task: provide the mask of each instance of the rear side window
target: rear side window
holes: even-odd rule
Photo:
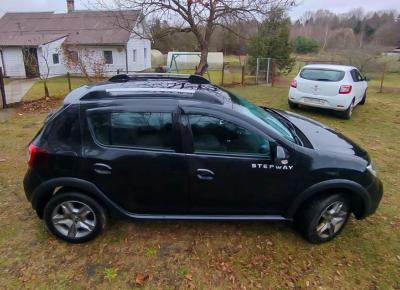
[[[111,145],[127,147],[134,147],[160,149],[173,149],[173,140],[172,117],[172,113],[150,112],[108,112],[104,113],[95,113],[90,116],[91,127],[96,139],[101,143],[105,145]]]
[[[344,78],[345,72],[343,71],[336,70],[318,69],[310,68],[306,68],[301,71],[300,76],[301,78],[309,80],[319,81],[336,82],[340,81]]]
[[[358,70],[354,69],[351,71],[351,75],[354,82],[358,82],[363,81],[363,77],[361,75]]]
[[[46,143],[46,147],[53,150],[55,152],[59,150],[64,151],[74,151],[76,152],[80,150],[81,140],[80,130],[79,115],[79,110],[77,106],[71,106],[64,109],[64,107],[55,113],[55,117],[53,118],[54,114],[49,116],[44,130],[43,137],[42,141]]]

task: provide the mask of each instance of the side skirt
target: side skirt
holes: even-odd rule
[[[239,220],[251,220],[258,221],[256,220],[277,221],[289,221],[291,220],[279,215],[169,215],[157,214],[159,215],[153,214],[136,214],[128,213],[126,214],[129,218],[136,219],[148,219],[183,220]]]

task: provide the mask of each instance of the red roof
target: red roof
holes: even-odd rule
[[[119,45],[126,44],[139,15],[139,12],[135,10],[126,10],[124,11],[78,11],[60,14],[49,12],[15,13],[6,13],[0,20],[0,46],[35,46],[53,41],[62,37],[67,36],[65,43],[72,44],[98,45],[103,44],[108,45],[115,44]]]

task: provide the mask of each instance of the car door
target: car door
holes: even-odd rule
[[[276,167],[273,162],[271,144],[267,136],[260,131],[237,119],[226,116],[222,117],[209,112],[189,111],[185,109],[183,120],[190,133],[188,155],[190,182],[190,195],[191,213],[197,214],[268,215],[279,215],[285,206],[281,203],[292,193],[295,183],[291,182],[294,176],[294,156],[285,161],[285,165]]]
[[[360,102],[364,94],[364,83],[363,79],[361,75],[357,69],[353,69],[351,72],[351,74],[353,81],[353,86],[354,94],[356,101],[356,103]]]
[[[86,118],[84,158],[86,177],[102,190],[111,200],[129,212],[137,214],[178,214],[185,213],[188,207],[188,175],[186,158],[179,148],[180,141],[177,126],[178,111],[175,106],[155,106],[145,107],[138,106],[122,106],[107,108],[95,108],[86,110]]]

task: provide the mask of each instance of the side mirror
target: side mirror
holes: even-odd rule
[[[362,79],[365,81],[369,81],[370,79],[366,76]]]
[[[288,152],[281,146],[280,145],[276,145],[275,149],[275,153],[274,164],[277,165],[283,165],[287,164],[289,156]]]

